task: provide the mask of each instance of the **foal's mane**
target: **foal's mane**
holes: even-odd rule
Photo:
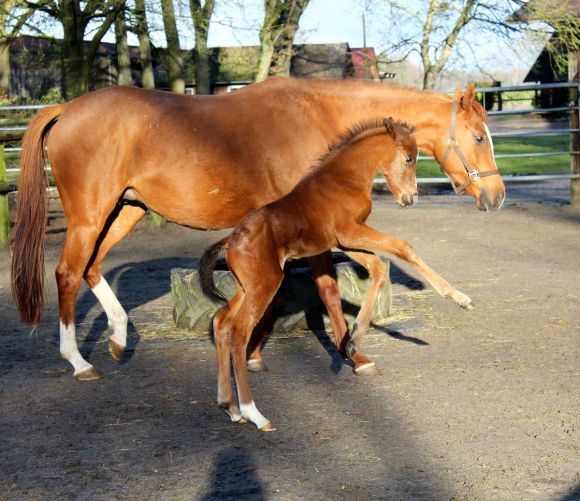
[[[391,135],[398,141],[405,141],[409,136],[415,132],[415,128],[410,125],[406,122],[394,120],[389,120],[385,118],[374,118],[376,119],[364,120],[350,127],[338,135],[328,147],[328,151],[323,154],[312,167],[315,171],[329,159],[348,146],[359,136],[368,131],[376,129],[383,129],[383,133]],[[392,126],[392,131],[388,128]]]

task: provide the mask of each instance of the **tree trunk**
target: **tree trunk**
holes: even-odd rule
[[[132,84],[131,63],[127,39],[127,28],[125,18],[125,13],[123,10],[116,19],[115,22],[115,33],[117,56],[117,69],[118,73],[117,80],[119,86],[131,86]]]
[[[427,90],[431,90],[435,87],[439,74],[432,68],[425,68],[423,78],[423,89]]]
[[[0,96],[4,95],[8,96],[10,89],[10,72],[11,68],[10,63],[10,41],[5,38],[0,38]]]
[[[81,17],[80,7],[76,1],[72,0],[63,0],[62,4],[61,19],[63,28],[62,53],[63,95],[67,101],[88,92],[89,86],[88,75],[85,75],[84,66],[84,43],[83,38],[85,25]]]
[[[162,13],[167,43],[167,53],[166,62],[171,90],[174,92],[183,94],[185,90],[185,83],[183,75],[183,62],[175,17],[173,0],[161,0]]]
[[[288,25],[277,41],[274,46],[273,55],[269,70],[269,75],[274,76],[290,76],[291,59],[293,54],[293,43],[298,27],[299,15],[294,23]]]
[[[135,8],[134,12],[136,20],[136,30],[139,42],[139,54],[142,71],[142,87],[151,89],[155,88],[155,84],[151,51],[151,45],[145,8],[145,0],[135,0]]]
[[[274,45],[271,39],[264,39],[261,43],[261,51],[259,64],[255,80],[257,83],[267,78],[269,73],[269,69],[271,64],[274,52]]]
[[[209,55],[207,43],[209,28],[215,4],[215,0],[206,0],[202,9],[200,0],[190,0],[190,9],[195,31],[195,45],[193,51],[193,58],[195,66],[195,72],[196,94],[211,94],[211,89]]]
[[[255,81],[261,81],[269,75],[289,76],[293,43],[299,24],[300,18],[310,0],[265,0],[265,15],[263,24],[260,31],[261,53],[260,61]]]

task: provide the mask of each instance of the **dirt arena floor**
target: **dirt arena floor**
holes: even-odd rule
[[[399,209],[388,196],[378,196],[371,221],[375,227],[411,241],[431,266],[473,299],[477,309],[465,312],[427,289],[406,264],[393,267],[394,315],[386,327],[371,329],[364,342],[364,352],[376,361],[381,374],[366,378],[357,377],[338,356],[328,334],[322,331],[272,336],[264,351],[270,372],[251,375],[257,405],[278,429],[273,433],[260,433],[252,425],[233,425],[217,407],[214,349],[208,335],[195,338],[172,326],[169,269],[186,266],[223,233],[197,232],[170,225],[159,231],[142,224],[112,252],[105,264],[106,276],[129,313],[131,350],[120,365],[107,354],[106,319],[88,288],[83,287],[78,305],[78,337],[83,352],[102,374],[102,380],[79,383],[73,379],[71,367],[58,356],[57,305],[53,274],[65,233],[62,215],[53,203],[47,245],[48,302],[42,324],[33,332],[19,323],[10,295],[8,251],[0,253],[0,500],[218,500],[372,499],[403,500],[580,500],[579,401],[580,389],[580,213],[569,208],[568,182],[552,182],[540,185],[510,185],[505,207],[497,213],[479,213],[470,199],[447,195],[423,196],[414,208]]]

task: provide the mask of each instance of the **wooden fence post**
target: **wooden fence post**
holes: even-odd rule
[[[571,112],[569,122],[570,129],[576,129],[576,132],[571,132],[570,140],[571,160],[571,175],[580,175],[580,154],[573,154],[580,151],[580,132],[577,131],[580,127],[580,101],[579,97],[580,75],[580,52],[568,52],[569,64],[569,80],[578,84],[570,90],[570,94],[572,105],[577,108]],[[571,179],[570,191],[570,197],[571,205],[580,208],[580,179]]]
[[[7,180],[6,165],[4,157],[4,144],[0,143],[0,189],[1,187],[0,196],[0,248],[5,248],[9,246],[10,242],[10,217],[8,199],[8,192],[4,190],[5,185],[7,185]]]

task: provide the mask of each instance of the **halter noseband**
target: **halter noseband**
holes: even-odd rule
[[[455,193],[459,195],[471,184],[479,181],[480,178],[500,174],[498,169],[481,172],[473,168],[461,149],[456,134],[456,125],[459,101],[453,99],[452,104],[452,108],[450,132],[450,136],[440,166],[440,170],[447,175]],[[453,179],[444,169],[447,160],[452,149],[454,150],[461,161],[467,173],[467,180],[459,186],[456,185]]]

